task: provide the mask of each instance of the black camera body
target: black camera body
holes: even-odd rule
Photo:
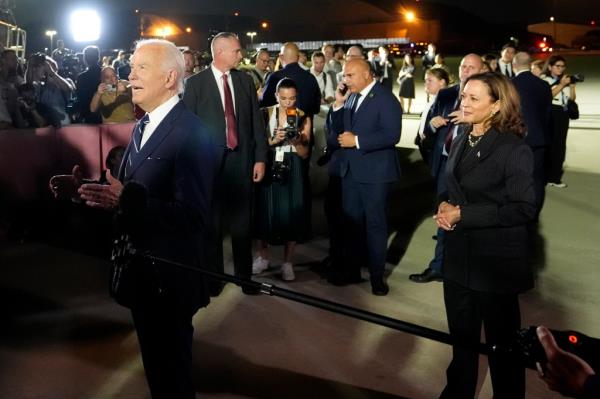
[[[586,77],[582,74],[571,74],[573,75],[569,75],[570,81],[573,84],[581,82],[584,82],[585,78]]]
[[[285,162],[274,162],[273,164],[271,176],[271,180],[274,182],[283,184],[287,182],[289,176],[290,166]]]
[[[287,123],[288,126],[284,128],[287,140],[293,140],[299,136],[299,129],[298,127],[299,121],[297,109],[295,107],[291,107],[286,109]]]
[[[560,348],[573,354],[584,360],[596,371],[600,370],[600,340],[595,338],[590,337],[576,331],[564,331],[550,330],[557,344]],[[516,339],[516,351],[520,356],[525,366],[532,369],[536,368],[535,363],[545,363],[547,360],[545,352],[537,337],[536,326],[532,326],[519,330]]]

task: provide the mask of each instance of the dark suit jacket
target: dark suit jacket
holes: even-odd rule
[[[296,63],[292,63],[287,65],[282,69],[273,73],[268,77],[263,94],[260,100],[260,107],[266,107],[271,106],[277,103],[275,96],[276,87],[279,81],[286,77],[291,79],[296,83],[298,90],[297,107],[303,110],[307,115],[312,116],[318,114],[320,110],[321,99],[321,95],[316,78],[310,72],[303,69]]]
[[[444,172],[441,169],[444,145],[450,126],[448,125],[441,127],[434,132],[431,128],[430,123],[431,119],[436,116],[440,116],[447,118],[450,113],[453,112],[460,92],[460,86],[459,84],[440,90],[431,108],[425,123],[424,132],[427,141],[431,141],[433,143],[430,163],[429,163],[432,176],[435,177]]]
[[[467,139],[467,132],[462,132],[453,142],[446,169],[447,193],[442,193],[441,198],[461,207],[461,219],[454,230],[446,233],[444,260],[444,277],[468,288],[478,291],[504,293],[519,293],[531,288],[533,284],[532,270],[527,260],[528,238],[526,224],[533,219],[536,213],[535,197],[532,178],[533,162],[532,152],[522,139],[512,133],[500,132],[492,127],[466,158],[459,162]],[[462,178],[457,180],[457,171]]]
[[[214,178],[216,172],[219,149],[207,140],[207,126],[191,113],[179,102],[166,116],[137,155],[131,142],[125,152],[119,178],[125,185],[120,201],[122,227],[130,233],[137,248],[148,250],[153,255],[197,266],[203,263],[203,248],[199,245],[203,240],[208,222]],[[157,273],[158,282],[163,290],[162,299],[173,306],[192,311],[207,304],[209,300],[201,275],[169,267],[154,268],[148,265],[148,273]],[[132,165],[126,165],[131,153]],[[147,298],[139,298],[142,304]]]
[[[98,124],[102,123],[102,119],[99,113],[90,111],[90,105],[92,98],[100,83],[100,74],[101,70],[100,66],[92,66],[78,75],[76,81],[76,96],[75,109],[79,114],[81,119],[81,123],[89,123]]]
[[[335,148],[339,158],[340,176],[344,177],[351,169],[353,178],[357,181],[363,183],[386,183],[396,181],[400,175],[400,166],[395,147],[400,139],[402,124],[402,110],[398,100],[390,90],[376,83],[363,101],[351,121],[350,110],[354,95],[350,96],[344,107],[335,112],[331,108],[327,118],[328,148]],[[360,148],[340,148],[336,137],[345,131],[350,131],[357,135]]]
[[[550,144],[550,121],[552,105],[552,96],[550,87],[546,82],[532,74],[531,72],[525,71],[516,76],[512,81],[520,96],[521,108],[522,115],[527,129],[527,134],[524,141],[531,147],[544,147]]]
[[[258,107],[256,92],[252,78],[245,73],[237,70],[230,70],[233,86],[238,137],[238,150],[243,160],[244,170],[240,170],[240,177],[250,184],[254,162],[266,162],[268,149],[266,132],[262,116]],[[204,123],[210,127],[209,131],[212,141],[224,149],[226,145],[226,129],[224,108],[213,72],[210,67],[187,79],[183,100],[188,110],[197,115]]]

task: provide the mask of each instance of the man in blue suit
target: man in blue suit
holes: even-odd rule
[[[132,58],[130,79],[134,102],[148,113],[135,125],[132,139],[124,155],[118,179],[108,174],[108,185],[84,184],[79,190],[82,199],[90,206],[116,211],[122,232],[130,235],[135,247],[156,256],[173,260],[193,266],[204,266],[204,249],[201,244],[210,221],[209,214],[219,151],[208,139],[207,126],[185,108],[179,97],[183,89],[184,64],[183,55],[172,43],[161,40],[140,41]],[[209,304],[209,295],[201,274],[140,259],[134,275],[125,291],[115,297],[122,304],[130,308],[137,334],[147,379],[153,399],[162,398],[195,398],[195,392],[191,377],[193,328],[191,319],[198,309]]]
[[[426,138],[433,138],[433,146],[429,163],[431,174],[435,182],[437,194],[445,192],[446,188],[445,170],[450,144],[457,133],[458,126],[462,121],[461,117],[462,113],[459,109],[460,103],[460,93],[465,82],[470,76],[480,73],[483,64],[480,56],[476,54],[468,54],[461,61],[459,68],[459,84],[440,90],[431,108],[425,123],[424,134]],[[419,283],[425,283],[433,281],[441,281],[445,232],[441,229],[437,230],[437,240],[434,255],[428,266],[422,273],[409,275],[410,280]]]
[[[533,175],[537,209],[536,218],[541,211],[544,202],[546,181],[545,170],[545,159],[546,149],[549,143],[552,103],[551,88],[547,83],[530,72],[531,56],[525,52],[519,52],[513,58],[513,69],[515,76],[512,81],[520,96],[521,111],[527,130],[524,141],[530,146],[534,156],[534,171]]]
[[[340,92],[344,85],[338,86],[335,102],[328,115],[328,148],[338,148],[340,171],[342,182],[342,204],[345,216],[349,224],[345,243],[351,252],[348,257],[353,273],[360,273],[360,253],[356,253],[364,244],[361,239],[366,232],[366,245],[371,279],[372,293],[379,296],[387,295],[389,288],[384,279],[384,272],[388,236],[386,216],[386,207],[390,184],[400,177],[400,166],[395,147],[400,139],[402,112],[400,105],[396,97],[373,78],[369,63],[364,60],[355,59],[347,62],[343,70],[343,81],[347,89],[346,95]]]

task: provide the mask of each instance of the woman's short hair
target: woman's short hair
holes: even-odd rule
[[[292,88],[298,91],[296,83],[292,79],[288,78],[284,78],[278,82],[276,86],[276,92],[278,92],[282,89],[290,89]]]
[[[520,136],[524,136],[525,132],[525,125],[522,118],[519,95],[514,86],[506,76],[491,72],[487,72],[470,76],[465,83],[466,84],[471,81],[479,81],[484,84],[487,88],[488,93],[493,101],[499,101],[499,111],[492,116],[490,120],[490,125],[502,132],[511,132]]]
[[[429,74],[434,76],[439,80],[444,80],[447,86],[450,82],[450,80],[448,72],[445,69],[438,67],[435,68],[431,68],[429,69],[424,73]]]

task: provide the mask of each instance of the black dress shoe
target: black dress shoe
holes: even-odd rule
[[[427,283],[433,281],[442,281],[442,274],[431,269],[432,268],[427,268],[420,274],[413,274],[409,275],[409,279],[414,282],[419,283]]]
[[[375,279],[371,281],[372,290],[372,294],[376,296],[386,296],[389,292],[389,287],[386,282],[383,281],[383,279]]]

